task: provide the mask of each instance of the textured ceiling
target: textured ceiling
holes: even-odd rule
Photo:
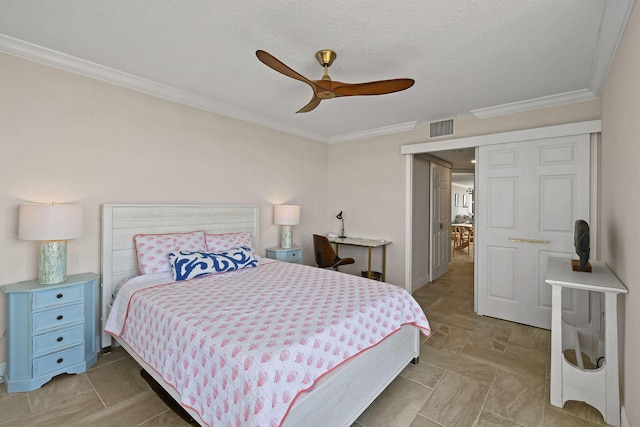
[[[248,121],[325,142],[357,138],[363,135],[399,131],[418,123],[447,118],[479,109],[546,97],[553,102],[565,102],[598,96],[612,55],[634,0],[538,0],[534,1],[492,0],[467,1],[403,0],[386,1],[340,0],[311,1],[219,0],[163,1],[151,0],[27,0],[0,0],[0,51],[23,56]],[[403,77],[416,79],[415,86],[403,92],[379,96],[341,98],[323,101],[315,111],[302,114],[294,113],[311,99],[311,89],[305,84],[277,73],[256,60],[255,50],[265,49],[305,77],[319,80],[323,71],[313,56],[318,49],[333,49],[339,55],[328,72],[334,79],[351,83]]]

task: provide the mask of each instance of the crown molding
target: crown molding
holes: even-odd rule
[[[604,1],[604,13],[602,21],[595,54],[591,70],[590,81],[590,88],[595,95],[599,97],[606,81],[607,75],[613,61],[628,21],[635,3],[635,0]]]
[[[585,89],[578,90],[526,100],[473,110],[469,112],[480,119],[495,117],[510,114],[572,103],[590,100],[597,98],[592,91]]]
[[[256,114],[168,86],[164,85],[69,55],[4,35],[0,33],[0,51],[9,54],[112,84],[149,95],[246,122],[318,142],[327,143],[343,142],[375,136],[385,135],[413,130],[417,122],[413,122],[332,136],[310,132],[275,121],[267,120]]]
[[[328,138],[328,143],[330,144],[355,140],[398,133],[410,131],[414,130],[417,124],[417,121],[414,121],[367,130],[341,134],[329,137]]]
[[[590,100],[598,98],[606,81],[607,76],[636,0],[604,1],[604,12],[600,28],[600,32],[590,74],[589,88],[511,103],[473,110],[470,111],[474,116],[481,119],[561,105],[570,103]]]
[[[0,51],[26,59],[126,88],[149,95],[218,114],[227,117],[240,120],[286,133],[325,143],[329,142],[328,136],[306,131],[277,122],[266,120],[257,115],[241,109],[230,106],[168,86],[164,85],[69,55],[4,35],[0,33]]]

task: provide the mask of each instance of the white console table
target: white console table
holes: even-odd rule
[[[617,308],[617,295],[629,292],[626,288],[615,276],[603,262],[592,262],[592,273],[572,271],[570,259],[551,257],[549,261],[547,277],[545,282],[552,286],[551,372],[550,400],[552,405],[562,407],[567,400],[584,401],[600,411],[607,423],[616,426],[620,426],[620,407]],[[562,287],[599,292],[604,294],[604,337],[599,329],[599,325],[570,325],[562,320]],[[603,354],[589,355],[597,366],[598,359],[604,358],[601,366],[595,369],[584,369],[580,343],[582,334],[592,334],[592,339],[597,339],[602,345],[595,346],[599,349],[603,348]],[[578,366],[568,362],[564,356],[564,349],[575,349]]]

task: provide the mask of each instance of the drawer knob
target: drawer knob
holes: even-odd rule
[[[62,320],[63,318],[63,316],[61,315],[59,315],[55,318],[58,320]]]
[[[56,297],[57,298],[59,299],[63,297],[63,294],[59,293],[61,294],[57,294]]]
[[[59,342],[63,341],[63,337],[58,337],[57,340]]]
[[[63,362],[63,358],[58,358],[56,362],[59,364]]]

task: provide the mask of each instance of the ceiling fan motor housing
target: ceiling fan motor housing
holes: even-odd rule
[[[330,50],[321,50],[316,53],[316,57],[321,66],[326,67],[327,67],[331,66],[334,60],[336,59],[337,55],[334,51]]]

